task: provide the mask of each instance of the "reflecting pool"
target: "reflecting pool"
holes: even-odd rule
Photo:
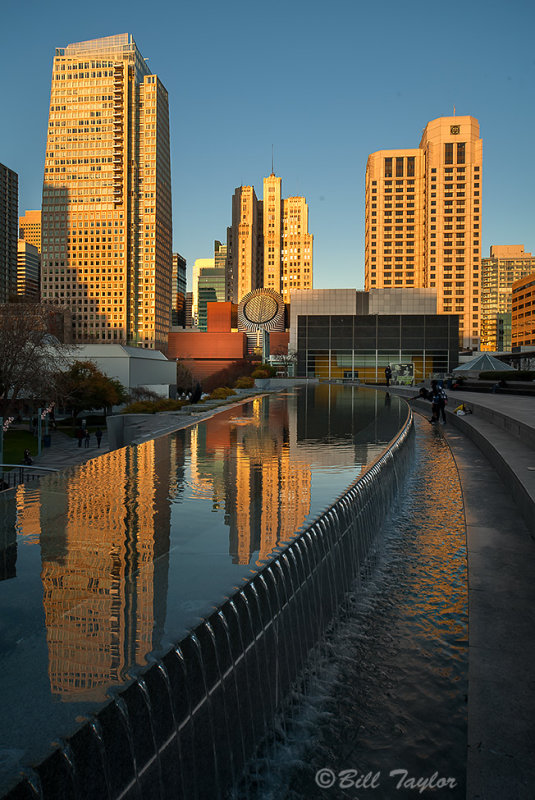
[[[406,421],[407,406],[396,397],[361,388],[322,385],[259,398],[222,412],[207,421],[142,444],[117,450],[42,480],[39,487],[0,493],[0,658],[3,702],[0,744],[0,793],[11,783],[20,768],[46,756],[55,737],[68,735],[119,686],[146,664],[150,654],[167,649],[270,556],[273,550],[330,505],[379,455]]]

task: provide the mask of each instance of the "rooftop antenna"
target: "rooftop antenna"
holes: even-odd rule
[[[274,173],[274,146],[272,143],[272,170],[271,174],[273,177]]]
[[[453,107],[453,115],[455,118],[456,113],[455,108],[455,104]]]

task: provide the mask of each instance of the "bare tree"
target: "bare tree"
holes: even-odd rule
[[[5,418],[16,406],[18,401],[47,400],[55,399],[56,391],[56,374],[64,363],[70,348],[61,342],[49,331],[53,330],[57,309],[48,305],[24,302],[0,304],[0,412]]]

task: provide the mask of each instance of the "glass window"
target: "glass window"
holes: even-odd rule
[[[465,143],[463,143],[459,142],[458,144],[457,142],[457,163],[460,164],[464,164],[465,162]]]
[[[391,157],[389,158],[385,158],[385,178],[391,178],[392,176],[392,159]]]
[[[396,157],[396,177],[403,177],[403,161],[404,161],[403,157]]]
[[[445,164],[453,164],[453,143],[445,143],[445,154],[444,158]]]
[[[411,177],[415,175],[415,157],[407,157],[407,176]]]

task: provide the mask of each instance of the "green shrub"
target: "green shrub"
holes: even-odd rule
[[[251,375],[251,378],[256,379],[266,379],[271,377],[269,371],[263,368],[258,368],[253,371]]]
[[[489,371],[481,372],[479,376],[479,380],[491,380],[520,381],[531,381],[535,379],[535,371],[525,370],[515,370],[513,371]]]
[[[164,398],[153,401],[140,401],[131,403],[124,408],[120,413],[127,414],[155,413],[159,412],[180,410],[185,404],[183,401]]]
[[[235,389],[249,389],[254,387],[254,379],[249,376],[243,376],[238,378],[235,384]]]
[[[214,399],[218,400],[225,399],[228,397],[236,394],[236,392],[228,387],[218,387],[212,391],[210,395],[210,399]]]

